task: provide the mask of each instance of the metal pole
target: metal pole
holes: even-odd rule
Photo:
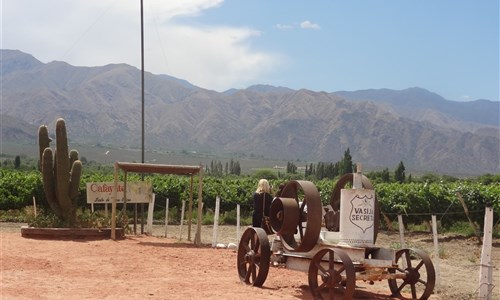
[[[143,0],[141,0],[141,98],[142,108],[141,112],[142,132],[142,151],[141,162],[143,163],[145,162],[144,151],[144,140],[145,142],[144,135],[144,103],[144,36],[143,15]]]
[[[141,161],[143,164],[145,161],[145,157],[144,153],[145,149],[145,131],[144,129],[145,117],[144,84],[144,33],[143,10],[143,0],[140,1],[141,7],[141,105],[141,123],[142,127],[141,136],[142,136]],[[145,233],[144,232],[144,207],[141,202],[141,234]],[[141,177],[144,181],[144,175],[142,172]],[[135,209],[137,216],[137,203]]]

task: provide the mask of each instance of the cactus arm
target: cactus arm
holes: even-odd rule
[[[79,159],[79,154],[77,150],[73,149],[72,149],[69,154],[69,166],[72,167],[74,162]],[[69,170],[70,172],[72,171],[70,170]]]
[[[79,191],[79,187],[80,179],[82,171],[82,163],[78,160],[77,160],[73,162],[71,172],[70,179],[69,196],[72,201],[73,205],[76,206],[76,202]]]
[[[55,183],[53,171],[53,157],[51,148],[45,148],[45,149],[42,155],[42,169],[41,169],[43,177],[43,186],[47,201],[50,207],[57,216],[61,218],[62,214],[61,208],[57,200],[55,190]]]
[[[38,135],[39,141],[39,170],[41,170],[42,166],[41,167],[43,153],[46,148],[50,147],[50,142],[53,141],[49,138],[47,126],[43,125],[42,124],[39,128]]]

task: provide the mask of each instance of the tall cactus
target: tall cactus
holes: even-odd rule
[[[69,223],[70,227],[76,223],[76,217],[77,199],[80,180],[82,169],[82,165],[78,157],[78,152],[75,150],[68,151],[66,128],[64,119],[59,118],[56,123],[56,148],[53,152],[50,146],[51,140],[48,135],[48,128],[44,125],[40,126],[39,131],[39,144],[41,169],[45,194],[50,207],[59,218]]]

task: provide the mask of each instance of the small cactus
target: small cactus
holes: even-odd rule
[[[78,157],[78,152],[75,150],[68,151],[66,128],[64,119],[59,118],[56,123],[56,148],[53,152],[50,146],[51,139],[49,138],[47,126],[41,125],[39,129],[40,170],[42,174],[44,191],[49,205],[55,214],[61,219],[67,222],[71,226],[76,223],[76,217],[77,199],[80,180],[82,169],[82,165]]]

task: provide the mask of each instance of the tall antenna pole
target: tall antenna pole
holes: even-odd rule
[[[145,147],[145,140],[144,119],[145,115],[144,110],[145,110],[144,99],[144,35],[143,14],[143,0],[141,0],[141,54],[141,92],[142,112],[141,116],[142,126],[142,141],[141,162],[144,163],[145,161],[144,151]]]
[[[142,138],[141,157],[141,162],[144,163],[145,161],[145,134],[144,123],[145,115],[144,110],[145,112],[144,89],[144,38],[143,5],[143,0],[140,1],[141,7],[141,102],[142,106],[141,113],[142,130],[141,134]],[[145,233],[144,232],[144,206],[141,202],[141,234]],[[134,223],[134,233],[136,233],[137,215],[137,204],[135,204]],[[144,180],[144,173],[141,173],[142,180]]]

